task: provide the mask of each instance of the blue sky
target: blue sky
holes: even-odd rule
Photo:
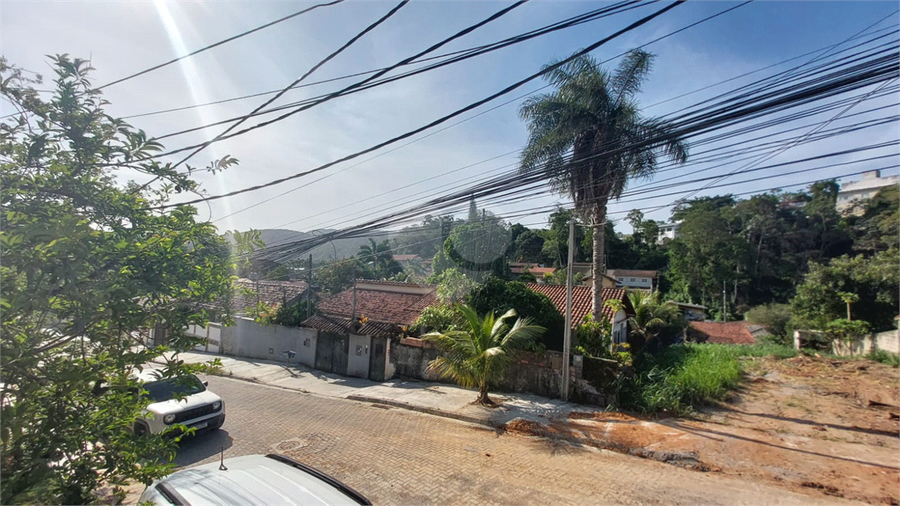
[[[229,153],[242,163],[220,175],[198,176],[209,194],[217,194],[269,181],[325,163],[421,125],[494,92],[534,72],[552,58],[564,57],[659,7],[651,6],[537,39],[429,73],[327,103],[255,132],[211,146],[192,160],[197,166]],[[483,162],[524,147],[527,132],[516,112],[519,100],[388,154],[370,155],[279,186],[199,206],[202,219],[210,216],[221,230],[280,227],[301,230],[343,227],[412,205],[421,200],[505,169],[517,160],[514,154]],[[13,64],[48,75],[45,55],[59,52],[93,60],[95,84],[103,84],[314,4],[309,2],[124,2],[4,1],[2,8],[2,54]],[[646,48],[657,55],[655,66],[640,98],[648,115],[660,116],[766,74],[761,74],[658,105],[652,104],[843,40],[888,15],[875,29],[897,24],[897,2],[794,2],[758,1]],[[355,1],[320,9],[152,73],[108,88],[111,115],[126,116],[282,88],[393,6],[395,2]],[[310,77],[311,82],[389,65],[507,6],[507,1],[415,1]],[[608,3],[536,0],[437,52],[441,53],[495,41]],[[601,61],[733,5],[728,2],[696,1],[685,4],[592,53]],[[247,113],[268,98],[260,97],[173,113],[134,118],[129,122],[155,136]],[[881,128],[793,148],[766,163],[778,162],[897,137],[896,123]],[[486,206],[499,215],[530,226],[541,226],[547,216],[528,209],[555,204],[569,205],[567,199],[550,192],[516,205]],[[702,194],[751,191],[849,172],[853,166],[709,191]],[[612,219],[633,208],[655,209],[673,202],[673,196],[610,204]],[[164,140],[166,148],[176,148],[210,138],[225,128],[221,126]],[[334,83],[289,91],[276,105],[335,90]],[[461,118],[466,118],[544,85],[538,80]],[[241,209],[324,176],[322,180],[248,210]],[[689,164],[677,172],[687,182],[698,167]],[[662,207],[648,216],[665,221],[670,209]],[[711,175],[738,167],[710,168]],[[883,98],[881,103],[897,103],[895,96]],[[12,112],[3,102],[1,114]]]

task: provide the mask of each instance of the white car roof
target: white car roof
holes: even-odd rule
[[[142,495],[141,500],[151,499],[147,493],[152,493],[152,500],[160,504],[174,501],[163,493],[163,489],[173,491],[179,496],[174,502],[182,502],[192,505],[321,505],[351,505],[368,504],[367,500],[338,481],[314,470],[277,455],[252,455],[227,459],[223,462],[227,470],[219,470],[220,462],[212,463],[178,471],[155,483]],[[165,484],[161,490],[159,484]]]

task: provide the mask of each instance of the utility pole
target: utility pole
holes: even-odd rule
[[[311,317],[312,285],[312,255],[310,252],[307,267],[307,318]]]
[[[723,322],[727,322],[727,316],[726,295],[726,282],[727,281],[723,280],[723,304],[722,308]]]
[[[575,235],[575,222],[573,218],[569,225],[568,254],[566,296],[566,307],[563,352],[562,377],[562,400],[567,402],[569,390],[569,378],[570,368],[569,364],[571,344],[572,310],[573,286],[574,239]]]

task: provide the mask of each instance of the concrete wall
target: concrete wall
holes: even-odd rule
[[[900,355],[900,331],[896,330],[882,332],[870,334],[852,343],[852,347],[847,343],[841,340],[834,340],[832,344],[833,354],[841,356],[845,356],[854,355],[866,355],[876,350],[881,350]]]
[[[551,398],[561,397],[562,379],[562,352],[548,351],[542,354],[520,352],[510,364],[503,379],[493,387],[494,391],[507,392],[529,393]],[[440,355],[438,350],[421,340],[413,338],[406,338],[398,340],[390,340],[389,366],[397,376],[449,383],[452,381],[440,379],[426,372],[429,362]],[[606,406],[606,398],[582,378],[582,361],[573,356],[573,365],[570,369],[570,399],[579,402]]]
[[[221,350],[223,354],[251,358],[273,360],[301,364],[311,367],[315,367],[315,355],[317,335],[317,330],[308,328],[288,327],[277,325],[260,325],[250,319],[240,317],[235,319],[235,326],[222,328],[222,345]],[[294,356],[290,359],[285,352],[294,351]]]

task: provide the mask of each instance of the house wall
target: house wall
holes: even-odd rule
[[[273,360],[301,364],[311,367],[315,367],[315,358],[316,342],[318,333],[315,329],[292,327],[287,327],[279,325],[261,325],[248,318],[239,317],[235,319],[235,326],[222,328],[222,346],[221,350],[223,354],[251,358]],[[286,355],[285,351],[292,351],[296,354],[291,359]]]

